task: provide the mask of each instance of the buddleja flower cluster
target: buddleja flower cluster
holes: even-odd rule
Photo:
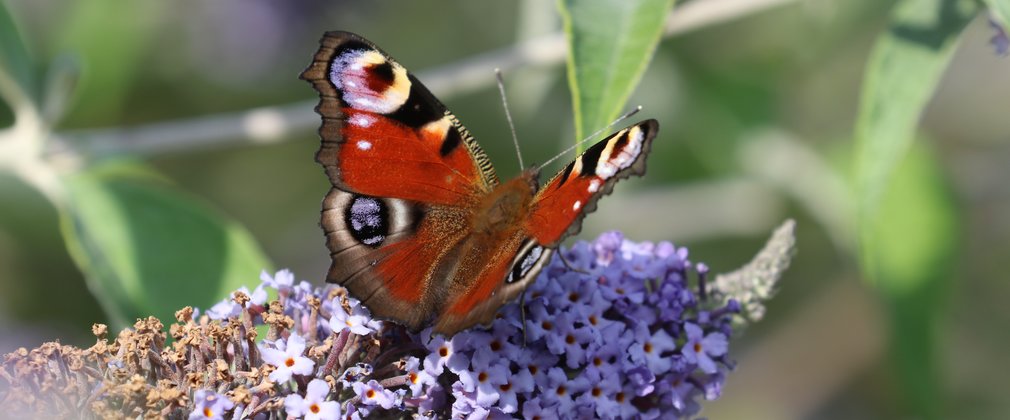
[[[0,375],[8,384],[7,391],[0,391],[0,402],[7,414],[39,416],[151,417],[200,419],[261,418],[351,419],[411,415],[417,418],[665,418],[694,416],[700,409],[699,400],[717,398],[731,362],[726,359],[733,315],[741,309],[734,299],[706,299],[706,266],[689,262],[686,249],[666,243],[635,243],[609,232],[591,243],[579,242],[556,257],[520,301],[503,306],[491,327],[470,329],[448,338],[425,330],[415,335],[393,323],[374,320],[363,306],[338,286],[314,287],[285,271],[261,276],[262,283],[252,291],[243,289],[203,313],[185,307],[169,329],[170,345],[160,322],[153,318],[140,320],[110,343],[104,326],[96,325],[97,344],[86,350],[52,343],[6,355]]]

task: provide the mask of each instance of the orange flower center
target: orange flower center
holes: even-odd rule
[[[287,358],[284,363],[285,365],[286,366],[290,368],[290,367],[294,366],[295,362],[296,361],[292,358]]]

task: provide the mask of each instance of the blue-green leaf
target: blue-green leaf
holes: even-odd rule
[[[29,53],[22,39],[14,20],[4,3],[0,1],[0,97],[12,107],[21,106],[24,101],[34,101],[36,97],[36,87],[34,62]]]
[[[164,320],[172,319],[173,312],[187,304],[206,308],[240,286],[258,284],[258,271],[271,267],[258,245],[244,228],[174,187],[146,168],[136,163],[115,162],[102,164],[66,178],[67,204],[61,215],[62,230],[71,255],[83,272],[91,288],[115,324],[122,326],[141,316],[155,315]]]
[[[568,66],[568,77],[573,99],[576,136],[576,141],[608,124],[619,115],[644,72],[653,54],[661,35],[665,17],[673,5],[673,0],[560,0],[559,4],[569,45]]]

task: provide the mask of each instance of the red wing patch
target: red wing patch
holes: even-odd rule
[[[325,35],[311,65],[302,74],[320,93],[321,101],[316,110],[324,117],[320,133],[322,144],[316,159],[323,165],[335,186],[348,191],[371,196],[397,198],[436,204],[465,205],[491,190],[498,182],[488,158],[467,132],[430,92],[401,66],[372,44],[356,35],[343,32],[330,32]]]
[[[650,149],[652,140],[658,130],[658,123],[654,120],[647,120],[618,132],[595,144],[571,163],[543,187],[535,198],[530,216],[526,222],[526,231],[541,244],[548,247],[555,247],[566,237],[580,231],[582,218],[589,212],[595,210],[597,200],[612,190],[614,183],[633,174],[640,175],[645,172],[645,157]]]
[[[342,182],[356,192],[366,195],[397,198],[438,204],[457,205],[465,203],[467,199],[481,192],[483,185],[473,160],[464,148],[456,147],[442,154],[443,144],[454,141],[458,144],[458,133],[453,129],[447,116],[416,129],[379,114],[345,108],[346,122],[342,130],[343,141],[337,151],[321,150],[319,159],[328,160],[333,158],[323,153],[336,153],[336,161]]]

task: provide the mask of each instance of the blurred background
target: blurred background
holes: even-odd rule
[[[797,221],[798,253],[763,321],[744,331],[730,349],[739,366],[729,377],[722,398],[706,405],[702,414],[710,418],[790,419],[917,418],[940,412],[955,418],[994,419],[1010,416],[1010,361],[1005,350],[1010,343],[1010,284],[1005,266],[1010,254],[1010,58],[1000,56],[989,41],[996,34],[983,13],[969,23],[922,121],[903,186],[936,199],[944,216],[947,248],[930,270],[929,289],[900,303],[860,274],[852,191],[853,132],[866,64],[875,40],[886,28],[893,0],[693,0],[677,2],[667,32],[629,105],[645,106],[637,118],[657,118],[662,126],[645,178],[624,182],[587,221],[581,239],[617,228],[633,240],[668,240],[690,248],[692,259],[705,262],[716,272],[729,272],[750,260],[777,224],[790,217]],[[493,81],[493,68],[502,67],[525,161],[542,162],[573,143],[574,132],[558,13],[552,1],[402,1],[136,0],[3,0],[35,64],[36,80],[59,77],[58,68],[80,68],[66,83],[74,87],[51,137],[51,158],[70,168],[124,157],[139,162],[224,219],[246,228],[275,268],[291,268],[298,278],[320,283],[329,262],[318,223],[320,201],[330,185],[312,157],[318,146],[315,91],[296,77],[308,63],[324,30],[353,30],[375,42],[428,84],[479,140],[504,179],[519,172],[501,102]],[[59,214],[45,194],[15,176],[0,175],[0,354],[49,340],[88,346],[92,322],[110,322],[64,243]],[[926,347],[903,345],[902,317],[918,317]],[[921,216],[918,202],[909,199],[893,211],[913,219]],[[0,104],[0,126],[10,126],[17,111]],[[911,253],[919,244],[915,235],[903,239]],[[203,306],[223,297],[200,297]],[[251,283],[261,267],[250,267]],[[198,297],[207,291],[183,290]]]

